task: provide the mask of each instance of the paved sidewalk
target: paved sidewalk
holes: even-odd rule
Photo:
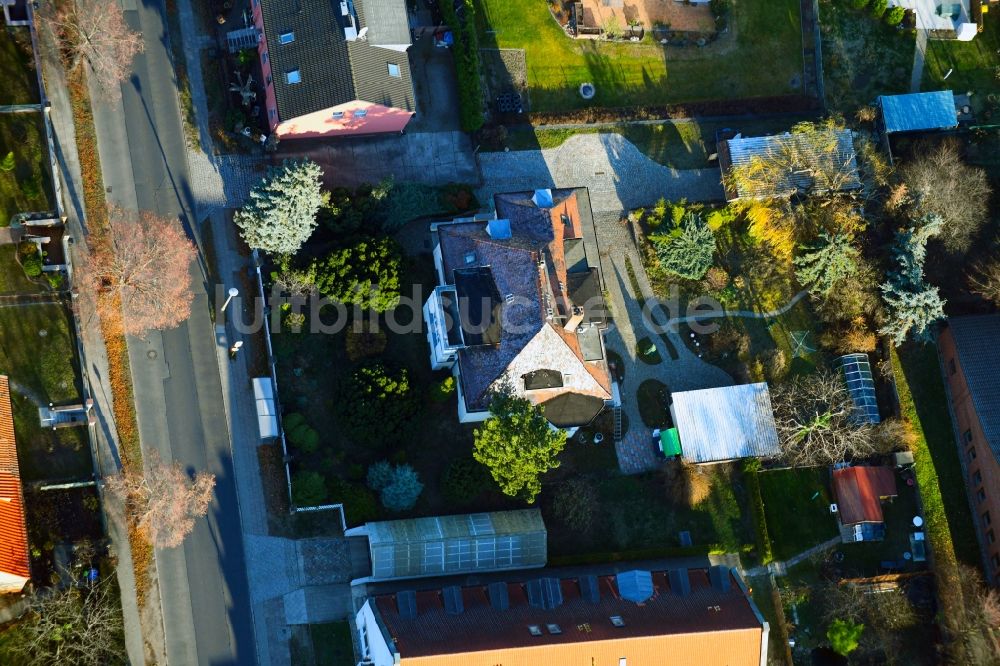
[[[765,566],[760,566],[750,569],[745,572],[746,576],[751,577],[759,576],[767,574],[771,574],[775,576],[783,576],[787,575],[787,570],[803,561],[835,547],[843,541],[839,535],[801,552],[786,560],[782,561],[774,561]]]
[[[628,140],[616,133],[574,135],[557,148],[539,150],[480,153],[479,158],[484,185],[479,192],[479,201],[491,201],[494,193],[531,190],[544,187],[588,187],[594,212],[628,210],[650,205],[662,197],[669,199],[685,198],[689,201],[721,201],[725,198],[718,168],[686,170],[671,169],[650,159]]]
[[[608,348],[620,355],[625,365],[625,378],[621,385],[623,408],[629,428],[622,441],[615,444],[622,473],[633,474],[658,469],[663,461],[654,454],[651,444],[651,429],[643,425],[635,392],[644,381],[654,379],[666,384],[671,392],[732,385],[734,380],[724,371],[703,361],[690,351],[675,329],[665,325],[665,317],[658,311],[646,316],[639,301],[643,298],[651,302],[654,296],[629,228],[620,213],[594,213],[602,271],[611,302],[614,324],[604,337]],[[661,350],[662,363],[650,366],[638,359],[636,353],[637,341],[648,335]],[[677,351],[678,359],[672,360],[658,334],[661,329]],[[628,275],[626,259],[634,271],[641,294],[635,293]]]

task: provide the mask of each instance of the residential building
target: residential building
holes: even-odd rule
[[[435,264],[439,284],[423,307],[432,366],[436,369],[451,368],[457,381],[459,419],[464,422],[486,420],[492,391],[505,386],[541,407],[547,419],[556,427],[573,428],[588,424],[613,397],[603,338],[606,316],[589,195],[585,188],[578,188],[495,195],[495,214],[431,225]]]
[[[991,585],[1000,585],[1000,547],[996,533],[1000,528],[1000,421],[1000,329],[1000,314],[950,318],[939,337],[938,345],[958,439],[959,455],[962,461],[974,520],[982,551],[986,576]]]
[[[895,473],[891,468],[882,466],[854,466],[834,469],[832,475],[833,492],[836,499],[835,508],[843,543],[882,540],[885,536],[884,517],[881,502],[896,497],[897,491]]]
[[[365,135],[403,131],[416,109],[408,53],[411,40],[405,0],[252,0],[253,21],[260,35],[257,47],[262,74],[269,128],[280,140]]]
[[[930,39],[949,39],[963,41],[971,41],[978,33],[978,26],[972,17],[971,8],[971,0],[961,0],[949,2],[941,2],[937,0],[889,0],[889,7],[899,6],[915,12],[917,30],[926,31]]]
[[[374,522],[346,530],[345,535],[350,540],[363,540],[370,564],[370,575],[355,579],[352,584],[534,568],[545,566],[547,558],[547,532],[539,509],[430,517]]]
[[[715,463],[750,457],[769,458],[778,457],[780,450],[767,383],[757,383],[672,393],[670,412],[679,437],[682,459],[694,463]]]
[[[958,110],[954,93],[949,90],[880,96],[875,100],[879,113],[879,127],[885,134],[940,131],[956,129],[959,125]]]
[[[727,200],[780,198],[856,190],[862,187],[852,133],[849,129],[829,130],[822,140],[808,139],[802,134],[787,132],[781,135],[758,137],[744,137],[739,133],[734,138],[719,140],[718,155]],[[734,169],[750,166],[756,163],[776,165],[775,173],[784,173],[778,178],[763,178],[756,182],[733,182],[731,175]],[[831,147],[826,148],[824,142]]]
[[[0,375],[0,594],[21,592],[31,577],[24,497],[16,448],[13,414],[8,376]]]
[[[693,569],[617,569],[607,566],[539,571],[539,576],[513,582],[504,580],[465,585],[445,584],[429,588],[372,594],[356,615],[363,662],[378,666],[665,666],[765,666],[769,627],[752,600],[737,570],[722,566]]]

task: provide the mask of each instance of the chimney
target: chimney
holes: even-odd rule
[[[584,318],[584,309],[579,306],[573,306],[571,315],[564,326],[565,330],[569,332],[574,332],[582,322]]]
[[[671,569],[668,576],[672,593],[683,598],[689,597],[691,590],[688,569]]]

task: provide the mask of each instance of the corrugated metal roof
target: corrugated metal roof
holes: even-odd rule
[[[877,98],[881,107],[884,126],[886,133],[946,129],[958,127],[958,116],[953,93],[949,90],[884,96]]]
[[[25,516],[25,509],[16,448],[13,417],[8,377],[0,374],[0,575],[0,592],[20,591],[30,577],[29,550]]]
[[[767,383],[741,385],[672,393],[674,422],[678,431],[684,459],[697,463],[721,461],[750,457],[776,457],[779,453],[779,445]]]
[[[883,514],[880,497],[893,497],[897,495],[895,476],[892,469],[882,466],[857,466],[833,470],[833,488],[837,500],[839,519],[843,525],[852,525],[864,522],[883,522]]]
[[[624,656],[629,666],[754,666],[761,664],[762,623],[743,586],[733,571],[725,571],[728,585],[713,586],[707,569],[681,570],[690,590],[686,595],[676,593],[665,571],[644,572],[650,579],[649,596],[641,604],[625,599],[614,574],[595,577],[599,594],[595,596],[582,576],[558,579],[562,603],[546,608],[531,605],[527,583],[507,583],[507,602],[500,610],[490,602],[489,588],[484,585],[462,587],[462,613],[448,614],[442,590],[417,591],[415,617],[402,617],[392,595],[380,595],[370,601],[400,655],[401,665],[469,666],[473,664],[515,666],[594,664],[617,666]],[[618,626],[612,622],[611,617],[621,618]],[[534,635],[528,627],[538,627]]]
[[[521,569],[543,566],[547,558],[547,533],[539,509],[444,516],[366,523],[372,564],[372,577],[376,580],[422,577],[486,571]]]
[[[848,175],[839,185],[838,190],[849,190],[861,187],[852,132],[848,129],[830,131],[836,133],[837,148],[833,152],[816,153],[804,136],[793,133],[760,137],[736,137],[726,141],[727,169],[749,166],[755,158],[777,159],[792,146],[802,159],[803,163],[794,165],[794,170],[790,169],[784,179],[766,191],[762,187],[751,190],[742,183],[737,192],[730,194],[730,198],[781,197],[823,191],[815,182],[813,171],[819,169],[847,170]]]
[[[963,374],[985,436],[996,459],[1000,461],[1000,383],[997,379],[1000,375],[1000,314],[948,318],[948,326],[954,341]]]

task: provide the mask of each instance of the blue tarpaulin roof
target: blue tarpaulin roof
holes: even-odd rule
[[[942,129],[957,127],[958,121],[953,92],[946,90],[942,91],[885,96],[879,98],[886,133]]]

